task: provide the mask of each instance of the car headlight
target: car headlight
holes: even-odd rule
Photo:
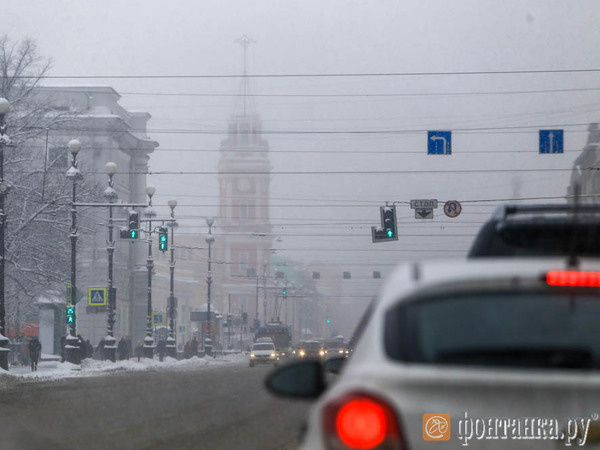
[[[322,350],[319,352],[320,356],[325,356],[325,351]]]
[[[294,350],[291,352],[294,354],[297,352]]]
[[[287,353],[283,352],[282,351],[281,356],[285,356],[286,354]]]
[[[343,354],[344,352],[344,350],[340,349],[338,353]]]
[[[277,355],[274,353],[272,353],[270,354],[271,358],[273,358]]]
[[[304,350],[300,350],[299,354],[301,357],[305,356],[305,352]]]
[[[255,356],[254,352],[253,354],[252,352],[250,355],[251,358],[254,358]]]

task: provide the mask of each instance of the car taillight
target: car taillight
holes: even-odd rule
[[[547,285],[558,286],[587,287],[600,287],[600,272],[582,271],[553,270],[548,272],[546,276]]]
[[[328,402],[323,409],[323,429],[326,448],[330,450],[347,449],[379,449],[400,450],[405,449],[399,427],[397,415],[389,404],[381,399],[366,394],[356,393]]]

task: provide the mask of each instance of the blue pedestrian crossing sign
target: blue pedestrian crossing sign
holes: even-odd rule
[[[451,131],[428,131],[428,155],[452,155],[451,142]]]
[[[153,326],[161,326],[165,325],[165,313],[153,313],[152,316],[152,322]]]
[[[541,154],[564,153],[564,149],[563,130],[539,130],[539,153]]]
[[[178,327],[180,335],[181,334],[185,334],[186,330],[186,326],[184,325],[179,325]]]
[[[107,288],[88,288],[88,306],[107,306]]]

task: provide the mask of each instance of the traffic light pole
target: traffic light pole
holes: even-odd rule
[[[167,355],[176,358],[177,354],[175,334],[175,324],[174,324],[176,308],[174,292],[174,271],[175,267],[174,252],[174,234],[175,222],[171,222],[171,237],[170,260],[169,264],[170,272],[170,292],[168,300],[169,326],[169,336],[167,339]],[[174,221],[173,212],[172,210],[172,217]]]
[[[152,220],[148,219],[148,224],[147,241],[148,245],[147,268],[147,312],[146,335],[144,339],[144,345],[143,347],[144,357],[152,359],[153,357],[154,344],[152,322],[152,272],[154,265],[153,266],[152,245]],[[151,196],[149,196],[149,208],[151,208]]]
[[[72,322],[68,325],[69,332],[66,338],[66,343],[65,347],[66,355],[66,359],[73,364],[80,364],[80,349],[78,339],[76,336],[76,318],[75,307],[77,299],[76,296],[76,250],[78,237],[77,232],[76,190],[76,182],[84,177],[76,166],[78,166],[76,157],[81,147],[79,140],[71,140],[68,145],[72,156],[71,167],[67,172],[67,177],[72,179],[71,226],[70,236],[71,246],[71,284],[70,295],[68,301],[68,307],[72,308],[73,314],[66,317]]]

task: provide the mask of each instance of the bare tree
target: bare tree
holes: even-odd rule
[[[5,287],[7,322],[18,328],[20,322],[34,311],[35,299],[40,295],[49,291],[65,292],[65,284],[70,272],[69,248],[71,183],[64,175],[69,165],[65,138],[64,151],[48,154],[49,131],[61,124],[72,122],[76,116],[72,111],[56,108],[36,95],[36,88],[52,66],[50,61],[39,56],[35,42],[29,38],[15,44],[5,36],[0,38],[0,96],[9,100],[12,108],[7,118],[9,128],[8,132],[15,145],[5,149],[5,176],[11,187],[6,202],[7,218],[6,241],[6,274]],[[94,197],[93,190],[83,186],[78,191],[78,200],[89,200]]]

